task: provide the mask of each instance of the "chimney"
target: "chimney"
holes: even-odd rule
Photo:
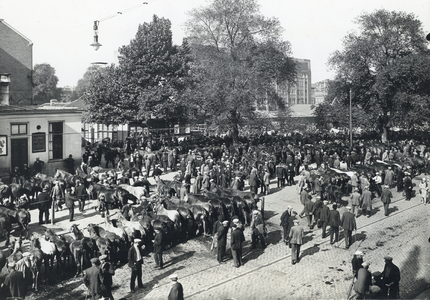
[[[10,95],[9,94],[10,74],[8,73],[1,73],[0,76],[0,105],[3,106],[8,106],[9,104],[9,99]]]

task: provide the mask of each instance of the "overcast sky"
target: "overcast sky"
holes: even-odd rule
[[[33,42],[33,65],[40,63],[48,63],[55,68],[59,81],[58,86],[74,86],[92,62],[106,62],[111,63],[116,61],[115,54],[119,47],[128,44],[135,35],[139,24],[151,21],[153,14],[170,19],[172,23],[173,38],[174,44],[180,44],[185,34],[183,24],[188,17],[187,12],[194,8],[207,5],[205,0],[146,0],[147,4],[137,0],[10,0],[0,0],[0,18]],[[294,1],[278,0],[259,0],[261,13],[267,17],[275,17],[279,19],[284,30],[283,38],[291,43],[294,58],[311,59],[312,83],[333,77],[333,73],[327,67],[327,60],[330,54],[342,48],[342,38],[349,32],[356,28],[354,21],[362,12],[372,12],[381,8],[412,13],[420,20],[426,33],[430,32],[430,0],[298,0]],[[93,41],[93,20],[100,20],[99,29],[99,41],[103,46],[96,52],[90,45]]]

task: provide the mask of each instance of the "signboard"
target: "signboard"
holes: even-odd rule
[[[46,150],[46,134],[44,133],[33,133],[32,136],[32,152],[34,153],[41,152],[45,152]]]
[[[0,156],[7,156],[7,136],[5,135],[0,135]]]

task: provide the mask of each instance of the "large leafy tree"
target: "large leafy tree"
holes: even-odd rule
[[[185,43],[181,46],[176,46],[172,44],[171,22],[167,19],[159,18],[154,15],[152,22],[139,25],[135,38],[131,40],[129,45],[120,47],[119,66],[111,66],[104,72],[98,72],[97,76],[93,78],[93,83],[84,96],[89,106],[91,112],[89,120],[107,124],[126,123],[132,121],[144,121],[151,118],[161,118],[166,119],[179,118],[185,115],[186,110],[184,102],[184,98],[190,81],[189,76],[190,63],[189,46]]]
[[[290,56],[291,51],[289,43],[280,41],[279,37],[282,30],[278,20],[274,18],[267,18],[261,15],[256,0],[213,0],[208,6],[192,10],[189,14],[190,18],[186,24],[190,42],[196,57],[193,73],[199,81],[195,87],[193,100],[195,100],[194,107],[199,107],[198,112],[203,113],[209,122],[230,132],[235,140],[237,139],[240,127],[251,123],[256,126],[259,121],[255,113],[256,104],[262,101],[275,102],[284,113],[285,107],[276,92],[277,85],[286,81],[292,81],[296,73],[295,65]]]
[[[55,70],[50,64],[46,63],[36,64],[33,71],[33,88],[34,102],[37,104],[48,102],[52,99],[60,99],[61,91],[57,86],[59,79],[55,74]]]
[[[392,12],[384,10],[378,10],[370,14],[366,13],[357,18],[357,22],[360,27],[359,33],[350,33],[343,40],[343,50],[336,51],[329,59],[329,64],[336,72],[336,79],[339,83],[335,92],[336,96],[340,99],[348,100],[348,90],[352,90],[352,98],[353,104],[368,114],[370,120],[374,121],[375,128],[380,132],[382,142],[387,141],[388,127],[398,125],[399,120],[404,120],[416,105],[411,99],[419,99],[414,95],[422,95],[426,92],[415,84],[417,77],[423,68],[430,72],[429,66],[423,65],[423,57],[428,55],[421,23],[413,14],[407,14],[403,12]]]

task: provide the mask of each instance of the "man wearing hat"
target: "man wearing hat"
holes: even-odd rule
[[[178,276],[175,274],[173,274],[168,277],[173,281],[173,284],[170,291],[168,296],[168,300],[183,300],[184,298],[183,292],[183,288],[182,284],[178,282]]]
[[[330,227],[330,243],[332,246],[335,242],[337,243],[338,242],[339,234],[340,218],[340,214],[337,210],[337,204],[333,204],[332,208],[333,209],[329,211],[329,217],[328,224]]]
[[[352,260],[351,259],[352,270],[354,277],[357,278],[359,269],[362,268],[363,260],[363,252],[359,250],[357,250],[354,254]]]
[[[58,180],[57,180],[53,182],[55,184],[52,190],[51,191],[51,197],[53,201],[55,209],[55,211],[63,210],[62,209],[62,201],[64,201],[64,191]]]
[[[405,172],[404,185],[406,201],[410,201],[412,197],[412,190],[413,186],[412,181],[410,175],[412,175],[408,172]]]
[[[351,246],[352,242],[352,231],[356,230],[356,222],[354,214],[351,212],[352,208],[351,207],[347,207],[347,211],[344,212],[341,218],[340,225],[344,230],[345,234],[345,248],[347,249]]]
[[[290,206],[288,206],[286,211],[284,211],[280,219],[281,220],[280,225],[281,227],[282,225],[282,242],[283,240],[286,244],[289,235],[290,225],[289,219],[290,219],[293,208]]]
[[[154,254],[155,268],[163,269],[163,256],[162,258],[163,252],[163,245],[164,241],[163,236],[163,232],[159,229],[157,228],[153,231],[155,231],[155,236],[153,241],[154,249]]]
[[[381,189],[382,181],[382,177],[380,176],[380,172],[376,172],[376,174],[373,178],[376,188],[379,198],[381,196],[382,188]]]
[[[91,267],[85,270],[84,271],[84,283],[88,289],[91,295],[93,300],[98,299],[101,297],[102,290],[101,289],[100,270],[99,268],[100,264],[100,260],[97,258],[92,258],[91,261]]]
[[[382,289],[382,294],[390,299],[399,299],[399,289],[400,275],[400,271],[397,266],[393,264],[393,258],[389,256],[384,257],[385,263],[384,269],[381,275],[383,284]]]
[[[300,196],[300,202],[303,204],[301,205],[305,205],[306,201],[309,199],[308,188],[306,187],[301,191]]]
[[[391,167],[392,166],[389,166],[385,173],[384,184],[389,186],[390,188],[393,187],[394,181],[394,172]]]
[[[354,188],[353,192],[350,197],[351,200],[352,212],[355,216],[356,217],[358,217],[359,210],[360,204],[360,199],[361,195],[360,195],[358,187],[356,188]]]
[[[114,269],[111,263],[107,261],[107,255],[102,255],[99,257],[100,263],[100,272],[101,290],[101,294],[104,299],[108,299],[112,300],[114,299],[112,293],[113,277],[115,273]]]
[[[135,238],[133,242],[133,244],[130,248],[128,252],[128,265],[131,269],[130,291],[132,292],[134,291],[136,278],[137,278],[138,285],[139,289],[144,287],[142,281],[142,268],[143,260],[142,247],[138,247],[142,240]]]
[[[405,175],[405,169],[403,168],[397,168],[396,175],[397,188],[397,192],[401,192],[403,190],[404,180],[403,182]]]
[[[39,204],[39,224],[48,224],[49,222],[49,210],[51,206],[52,202],[51,198],[49,193],[48,186],[44,186],[42,192],[40,192],[37,196],[37,200]],[[43,223],[43,216],[45,216],[45,223]]]
[[[266,229],[266,227],[263,218],[261,214],[258,210],[254,210],[250,226],[252,230],[251,241],[251,248],[255,248],[258,240],[260,240],[263,250],[266,246],[264,236]]]
[[[296,264],[300,259],[300,248],[303,243],[304,231],[303,227],[299,225],[299,220],[294,220],[293,224],[295,225],[291,228],[289,235],[289,242],[291,246],[291,254],[292,264]]]
[[[218,241],[217,250],[217,259],[220,264],[223,263],[223,258],[225,254],[226,250],[227,240],[227,234],[229,229],[228,224],[229,226],[229,222],[226,220],[222,222],[222,226],[219,226],[217,233],[217,243]]]
[[[384,207],[384,212],[385,216],[388,216],[389,214],[389,205],[393,196],[391,192],[388,188],[389,187],[384,185],[384,187],[381,194],[381,202],[383,203]]]
[[[239,219],[234,219],[233,222],[232,227],[233,229],[231,233],[231,248],[233,259],[233,266],[237,268],[241,266],[242,264],[242,245],[245,240],[244,234],[242,229],[239,227],[239,223],[240,223]]]
[[[74,210],[76,197],[72,196],[71,193],[71,188],[69,187],[68,186],[65,190],[65,204],[69,211],[69,222],[72,222],[74,217]]]
[[[25,296],[26,292],[25,283],[23,275],[23,273],[16,270],[15,266],[15,262],[11,261],[8,265],[9,269],[9,273],[2,284],[1,287],[6,286],[9,288],[9,291],[12,297],[22,298],[22,300]]]
[[[76,195],[78,198],[79,207],[79,211],[82,213],[84,212],[85,202],[88,196],[87,191],[84,184],[82,179],[76,182],[77,185],[76,190]]]
[[[354,290],[357,294],[356,300],[357,299],[365,299],[366,295],[369,291],[372,284],[372,275],[370,271],[368,270],[370,263],[366,262],[362,262],[362,267],[358,270],[357,279],[354,285]]]
[[[315,204],[312,200],[308,198],[305,203],[303,211],[298,215],[302,217],[305,215],[307,219],[308,223],[308,227],[312,229],[313,227],[312,219],[314,210]]]
[[[323,204],[320,208],[319,213],[319,220],[321,224],[322,230],[322,238],[325,238],[326,236],[326,229],[328,224],[330,211],[327,205],[328,205],[328,201],[324,199]]]
[[[362,194],[360,198],[360,201],[363,215],[367,215],[367,219],[368,218],[371,216],[372,212],[372,194],[369,190],[369,186],[364,186]]]

